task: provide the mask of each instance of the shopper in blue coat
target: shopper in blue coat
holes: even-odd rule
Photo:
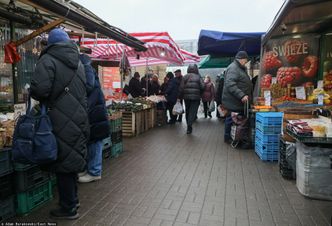
[[[109,125],[107,109],[106,109],[104,96],[100,85],[98,76],[95,71],[91,64],[90,57],[84,54],[80,54],[80,59],[83,65],[84,65],[87,83],[88,110],[89,121],[90,125],[90,137],[88,145],[87,166],[87,170],[83,173],[79,173],[79,182],[84,183],[90,182],[101,179],[102,165],[102,152],[103,144],[102,140],[109,137],[110,129]]]

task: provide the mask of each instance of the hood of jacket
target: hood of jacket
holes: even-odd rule
[[[72,41],[68,42],[60,42],[47,46],[42,52],[40,57],[45,54],[48,54],[52,56],[58,60],[62,62],[70,68],[75,69],[79,68],[78,67],[79,57],[77,45]]]

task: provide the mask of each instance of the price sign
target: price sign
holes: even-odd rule
[[[298,86],[300,87],[295,87],[296,95],[296,97],[297,99],[306,100],[306,96],[305,89],[303,86]]]

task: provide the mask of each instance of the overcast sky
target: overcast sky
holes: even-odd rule
[[[96,0],[74,0],[96,14],[111,25],[118,27],[127,32],[156,32],[167,31],[175,40],[194,39],[198,39],[199,31],[203,29],[230,32],[266,32],[272,22],[274,17],[280,8],[284,0],[190,0]]]

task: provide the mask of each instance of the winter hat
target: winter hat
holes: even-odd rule
[[[235,58],[238,59],[248,59],[249,58],[247,52],[245,51],[240,51],[236,54]]]
[[[48,35],[48,45],[54,44],[55,43],[69,41],[70,39],[68,35],[63,29],[57,28],[52,30],[51,30]]]
[[[175,70],[174,73],[177,73],[182,71],[179,69]]]

